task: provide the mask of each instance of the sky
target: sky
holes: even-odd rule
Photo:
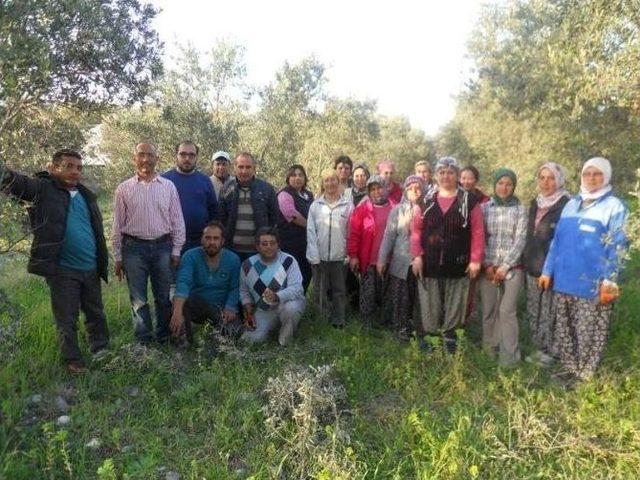
[[[162,11],[155,20],[155,26],[165,44],[167,58],[176,53],[176,45],[190,42],[201,51],[208,51],[218,39],[227,39],[246,47],[247,80],[254,85],[264,85],[273,79],[276,71],[287,61],[292,64],[313,53],[326,67],[327,91],[334,96],[377,100],[379,113],[386,115],[406,116],[413,126],[433,135],[454,116],[455,104],[454,95],[463,88],[470,66],[465,56],[466,44],[481,8],[479,0],[411,1],[404,0],[370,1],[353,0],[297,1],[284,0],[266,1],[232,0],[226,2],[197,0],[152,0]]]

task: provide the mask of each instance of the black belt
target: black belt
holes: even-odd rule
[[[160,243],[165,243],[171,239],[171,235],[170,234],[166,234],[162,236],[155,239],[144,239],[140,238],[130,235],[126,234],[122,234],[123,238],[127,238],[138,242],[153,244]]]

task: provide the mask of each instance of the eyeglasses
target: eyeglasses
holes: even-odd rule
[[[197,154],[196,153],[188,152],[179,152],[178,155],[179,157],[184,158],[196,158]]]

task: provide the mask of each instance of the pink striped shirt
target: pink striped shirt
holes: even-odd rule
[[[150,182],[143,181],[137,175],[123,182],[117,187],[114,197],[114,214],[112,234],[114,257],[116,261],[122,261],[122,235],[125,234],[145,240],[153,240],[170,233],[172,244],[172,255],[179,256],[185,240],[185,226],[177,190],[171,181],[158,175]]]

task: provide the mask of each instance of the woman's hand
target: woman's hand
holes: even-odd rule
[[[504,266],[501,266],[495,270],[494,278],[494,282],[499,283],[505,280],[507,274],[509,270],[509,268]]]
[[[481,268],[481,264],[478,262],[470,262],[467,267],[466,272],[469,276],[472,279],[476,278],[480,272]]]
[[[352,272],[357,273],[357,272],[359,268],[359,259],[356,257],[353,257],[349,258],[349,266],[352,271]]]
[[[423,261],[422,256],[418,256],[413,259],[412,264],[412,271],[414,275],[415,276],[420,279],[422,279],[423,273]]]
[[[552,281],[551,277],[545,275],[541,275],[538,279],[538,286],[541,290],[546,291],[550,289],[552,285]]]
[[[620,294],[619,287],[615,283],[605,280],[600,284],[599,293],[599,300],[601,305],[607,305],[613,302],[619,298]]]

